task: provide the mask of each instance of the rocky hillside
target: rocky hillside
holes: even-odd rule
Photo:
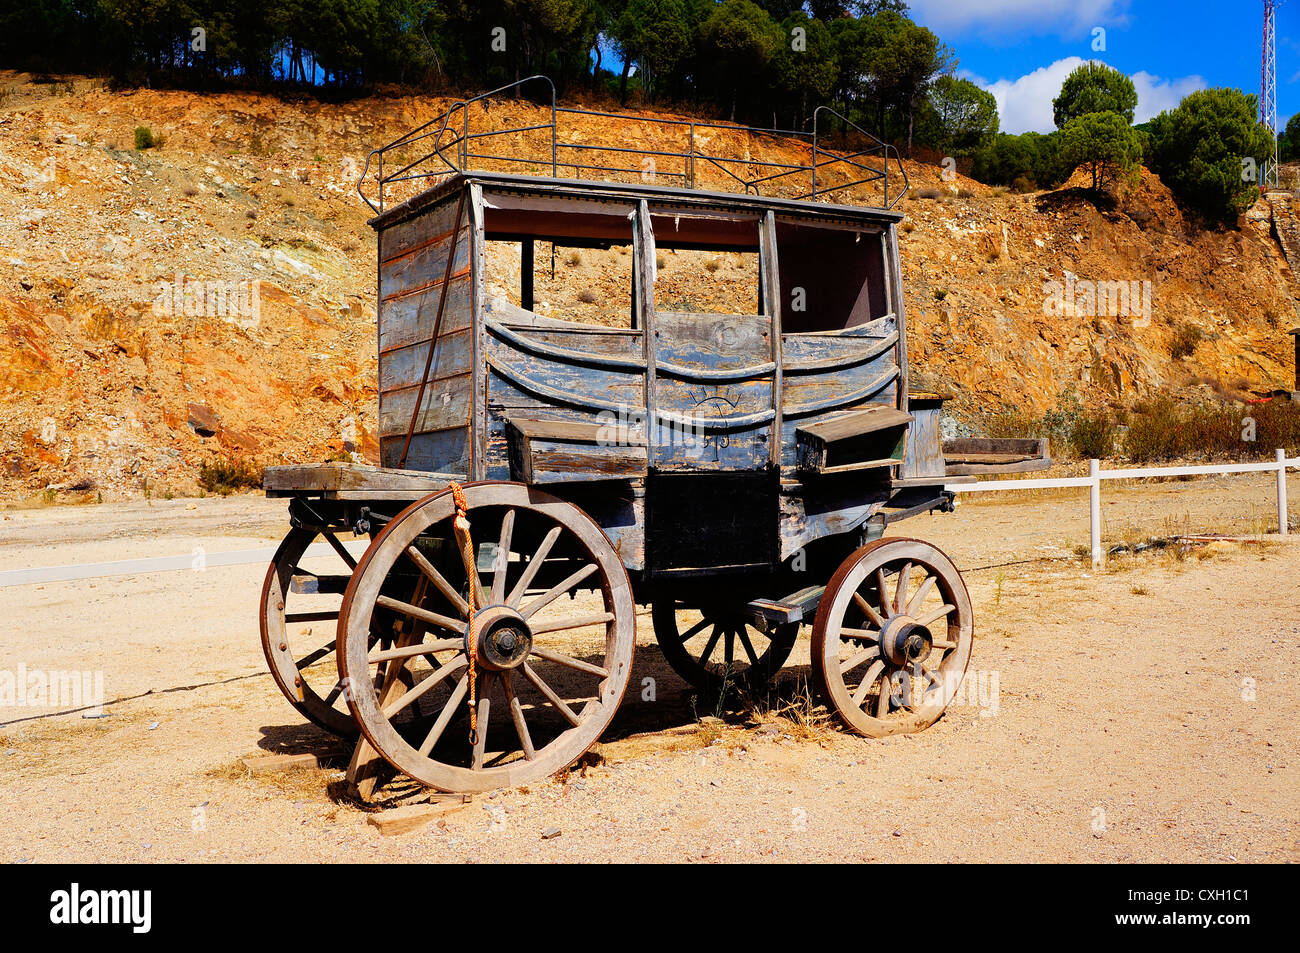
[[[200,465],[237,456],[270,463],[373,456],[375,417],[374,239],[353,186],[364,152],[441,112],[446,101],[417,97],[371,99],[336,105],[236,93],[112,92],[89,80],[35,84],[25,75],[0,73],[0,481],[2,499],[114,498],[196,492]],[[921,384],[954,393],[954,413],[970,421],[1005,404],[1046,411],[1070,390],[1089,403],[1123,404],[1150,392],[1231,396],[1288,383],[1292,375],[1288,329],[1296,324],[1295,286],[1265,219],[1223,232],[1197,232],[1155,177],[1145,174],[1135,191],[1100,210],[1075,189],[1020,197],[959,179],[943,183],[937,167],[909,163],[912,186],[902,238],[912,358]],[[1081,287],[1087,282],[1150,281],[1150,316],[1094,316],[1069,300],[1046,315],[1044,286]],[[653,130],[591,122],[574,133],[593,143],[653,142]],[[782,144],[719,130],[716,146],[763,159],[793,155]],[[526,103],[501,106],[498,121],[520,124],[536,115]],[[575,282],[590,282],[591,259],[557,264]],[[161,143],[137,150],[137,126]]]

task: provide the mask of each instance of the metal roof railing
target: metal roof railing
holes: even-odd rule
[[[908,178],[897,150],[826,105],[814,110],[812,132],[679,119],[668,119],[557,106],[554,85],[547,76],[535,75],[474,97],[454,102],[444,113],[369,153],[357,186],[358,193],[376,213],[383,213],[389,193],[408,183],[466,171],[482,171],[491,163],[526,165],[532,170],[549,165],[551,178],[572,170],[572,177],[596,179],[624,175],[663,177],[697,189],[701,170],[715,170],[725,182],[738,184],[748,194],[762,195],[777,187],[799,192],[791,198],[812,200],[858,186],[879,184],[883,197],[880,208],[892,209],[908,190]],[[474,131],[470,116],[476,106],[488,112],[490,101],[534,83],[545,83],[549,91],[549,122]],[[584,142],[562,134],[561,119],[568,116],[585,116],[647,125],[655,129],[662,148],[641,148]],[[777,161],[727,154],[710,146],[707,132],[718,130],[766,138],[807,150],[807,161]],[[821,124],[832,117],[838,120],[841,133],[856,132],[870,144],[864,149],[846,154],[827,149]],[[526,153],[508,141],[503,148],[493,149],[503,138],[540,134],[532,151]],[[366,193],[367,181],[373,182],[374,199]],[[896,169],[891,182],[891,160]]]

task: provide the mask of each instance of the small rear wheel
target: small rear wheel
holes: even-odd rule
[[[665,659],[677,674],[700,690],[712,694],[722,693],[727,686],[752,694],[761,690],[780,670],[792,652],[798,633],[798,623],[779,626],[768,632],[758,629],[746,615],[743,604],[693,606],[671,597],[654,599],[652,613],[655,635]]]
[[[924,730],[938,719],[954,696],[968,667],[973,643],[973,617],[970,599],[957,567],[936,546],[916,539],[894,538],[874,541],[852,553],[834,574],[818,607],[811,643],[813,677],[824,699],[850,730],[875,738]]]

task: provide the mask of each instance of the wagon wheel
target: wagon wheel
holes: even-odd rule
[[[685,680],[703,691],[718,694],[728,685],[749,693],[759,691],[780,670],[793,650],[799,627],[797,623],[782,625],[767,633],[758,629],[743,611],[743,605],[694,607],[674,598],[667,597],[653,601],[652,617],[656,639],[669,666]]]
[[[375,538],[348,586],[339,620],[340,674],[349,686],[348,703],[366,740],[393,766],[423,784],[448,792],[480,791],[542,779],[572,763],[594,743],[612,719],[629,681],[635,638],[634,603],[625,570],[602,529],[576,507],[517,483],[478,483],[464,487],[477,561],[483,607],[475,613],[476,734],[469,727],[469,582],[453,535],[454,501],[448,490],[425,498],[405,509]],[[422,628],[389,648],[372,649],[368,640],[372,617],[381,608],[423,623]],[[413,688],[395,690],[390,681],[408,672]]]
[[[899,538],[874,541],[851,554],[834,574],[818,607],[811,644],[813,674],[823,697],[851,730],[872,737],[923,730],[939,718],[954,695],[967,669],[974,640],[971,601],[958,571],[949,558],[933,545],[914,539]]]
[[[357,562],[332,532],[297,527],[288,533],[273,557],[264,582],[260,607],[261,642],[273,679],[291,705],[308,720],[327,731],[345,738],[357,737],[358,731],[345,702],[334,662],[336,622],[342,593]],[[330,544],[328,555],[308,555],[309,547],[318,542]]]

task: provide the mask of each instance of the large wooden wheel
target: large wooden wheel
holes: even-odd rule
[[[384,528],[362,559],[346,591],[339,620],[339,669],[351,710],[366,740],[395,768],[423,784],[448,792],[474,792],[539,780],[573,763],[595,742],[613,717],[630,679],[635,636],[635,612],[630,585],[618,555],[600,527],[575,506],[517,483],[477,483],[464,486],[481,603],[474,617],[474,645],[470,646],[469,617],[470,579],[453,532],[455,505],[448,490],[413,503]],[[373,646],[369,636],[376,613],[387,611],[416,623],[389,647]],[[467,701],[476,697],[477,732],[471,730]],[[472,648],[476,675],[472,686],[469,671]]]
[[[798,624],[786,624],[768,632],[761,631],[745,616],[743,604],[694,606],[670,597],[654,599],[652,614],[655,635],[665,659],[673,670],[689,683],[703,691],[716,695],[728,687],[751,693],[760,690],[782,667],[791,653],[798,634]]]
[[[307,719],[327,731],[346,738],[355,738],[359,732],[343,697],[343,689],[338,679],[335,652],[337,622],[342,595],[357,561],[332,532],[297,527],[289,532],[273,557],[263,584],[260,607],[260,639],[273,679],[291,705]]]
[[[955,564],[934,545],[915,539],[897,538],[873,541],[850,555],[834,574],[818,607],[811,643],[812,673],[825,701],[854,732],[873,737],[923,730],[937,720],[953,697],[968,667],[973,641],[973,620],[970,598]]]

